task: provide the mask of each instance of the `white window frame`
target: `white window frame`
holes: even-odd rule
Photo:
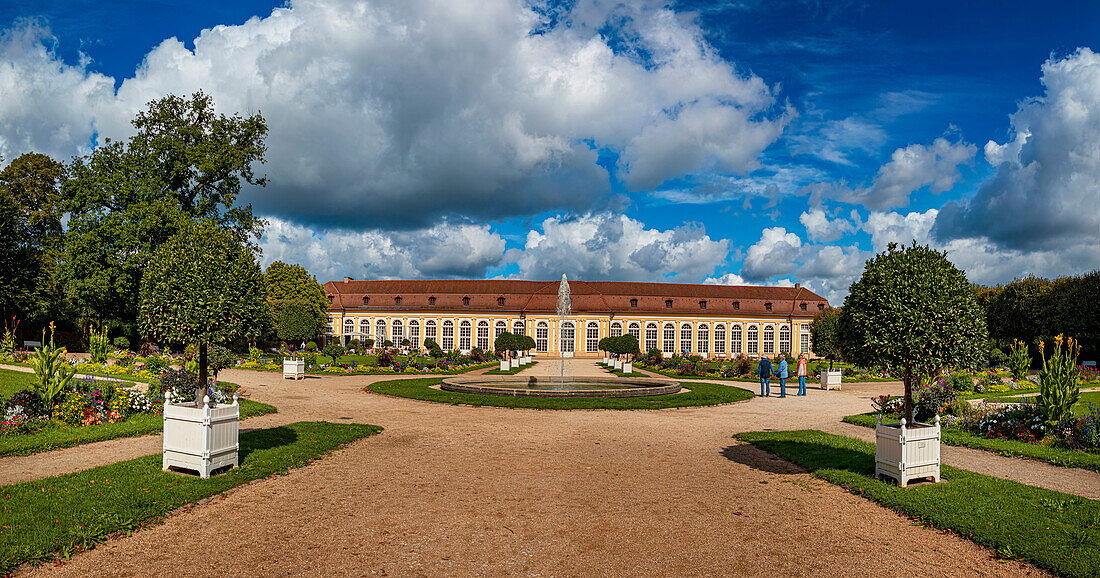
[[[452,320],[445,320],[442,325],[442,338],[441,348],[447,351],[452,351],[454,348],[455,339],[454,338],[454,324]]]
[[[544,321],[539,321],[536,326],[536,351],[542,353],[548,352],[549,336],[549,325]]]
[[[658,328],[657,324],[653,322],[648,322],[645,327],[645,352],[657,348],[658,338]]]
[[[411,343],[411,348],[420,349],[420,326],[418,320],[413,319],[408,321],[409,339]]]
[[[715,354],[726,354],[726,327],[724,323],[717,323],[714,327],[713,349]]]
[[[459,336],[458,343],[460,351],[467,352],[471,350],[472,340],[472,323],[468,320],[462,320],[459,324]]]
[[[692,352],[693,332],[691,324],[686,322],[681,324],[680,329],[680,351],[684,353],[688,353]]]
[[[594,353],[599,351],[598,345],[599,337],[599,323],[592,321],[587,323],[586,328],[586,352]]]
[[[570,321],[566,321],[561,324],[559,333],[560,333],[559,339],[560,349],[562,353],[576,352],[576,328],[574,323]]]
[[[705,323],[702,323],[697,326],[696,333],[696,343],[697,353],[701,355],[706,356],[709,352],[710,347],[709,346],[710,339],[709,330],[709,325]]]
[[[662,333],[662,353],[670,355],[675,353],[675,344],[676,328],[674,323],[670,322],[666,322],[663,326]]]
[[[743,330],[741,324],[730,324],[730,346],[729,348],[731,356],[735,354],[740,355],[743,351]]]
[[[480,320],[477,324],[477,342],[478,348],[484,351],[488,351],[490,348],[489,338],[490,332],[489,322],[486,320]]]
[[[762,333],[762,355],[775,355],[775,330],[774,325],[769,324],[764,326]]]
[[[755,324],[750,324],[747,329],[747,353],[751,355],[758,355],[760,350],[760,328]]]

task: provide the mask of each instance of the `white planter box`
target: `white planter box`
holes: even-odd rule
[[[623,373],[632,373],[632,362],[623,362],[622,365],[622,369]]]
[[[516,368],[520,366],[520,360],[517,356],[517,358],[511,358],[509,362],[510,368]]]
[[[171,394],[167,393],[164,408],[163,452],[162,469],[167,471],[171,466],[197,471],[202,478],[208,478],[211,471],[226,466],[236,467],[238,463],[239,403],[235,393],[232,404],[210,407],[208,397],[204,397],[204,406],[195,408],[194,404],[178,405],[172,402]]]
[[[611,359],[607,357],[603,357],[603,364],[605,365],[609,365],[610,360]]]
[[[300,359],[284,359],[283,364],[283,375],[284,379],[288,378],[295,379],[303,379],[305,374],[305,361]]]
[[[510,368],[510,362],[507,360],[502,360],[499,364],[500,371],[508,371]]]
[[[532,363],[532,359],[530,355],[529,355],[522,358],[523,360],[522,365],[527,365]]]
[[[842,370],[837,369],[835,370],[821,370],[820,377],[821,389],[826,390],[836,389],[840,390],[842,387]]]
[[[615,359],[613,360],[612,361],[612,367],[615,369],[622,369],[622,361],[619,359]]]
[[[908,428],[904,419],[898,424],[882,424],[880,414],[876,429],[876,454],[875,477],[886,476],[894,478],[903,489],[911,479],[931,478],[936,482],[940,482],[940,450],[941,428],[938,414],[933,424],[927,424],[916,422]]]

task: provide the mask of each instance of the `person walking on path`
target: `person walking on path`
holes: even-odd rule
[[[805,354],[800,354],[797,367],[796,373],[798,377],[799,385],[798,396],[806,396],[806,386],[805,382],[807,373],[807,363]]]
[[[761,386],[761,396],[766,397],[770,396],[770,377],[772,373],[772,368],[771,361],[767,358],[762,356],[759,363],[758,370]]]
[[[788,375],[788,365],[785,356],[780,360],[776,374],[779,378],[780,382],[780,398],[786,398],[785,386]]]

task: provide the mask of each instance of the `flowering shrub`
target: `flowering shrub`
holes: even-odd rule
[[[1095,450],[1100,448],[1100,406],[1090,403],[1088,412],[1077,418],[1068,420],[1067,427],[1061,428],[1060,435],[1070,447],[1077,449]]]
[[[18,406],[21,412],[30,418],[35,418],[48,416],[50,410],[45,404],[40,394],[32,389],[26,389],[16,393],[9,398],[6,405],[8,410]]]
[[[126,413],[131,414],[148,412],[153,409],[153,403],[149,396],[141,392],[128,392],[128,398],[130,405],[129,409]]]
[[[935,383],[918,385],[914,401],[914,419],[923,422],[931,419],[936,415],[942,415],[948,407],[957,400],[957,393],[944,377],[939,377]]]
[[[872,406],[875,412],[888,417],[896,417],[900,415],[904,405],[904,398],[899,396],[881,395],[872,398]]]

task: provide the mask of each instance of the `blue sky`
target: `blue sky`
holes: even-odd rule
[[[929,243],[945,250],[974,282],[1003,283],[1019,276],[1072,274],[1100,268],[1100,61],[1100,4],[1089,2],[644,2],[625,5],[594,0],[563,3],[309,0],[300,2],[5,2],[0,11],[0,151],[6,160],[31,149],[63,158],[85,153],[97,136],[126,137],[127,119],[147,100],[169,92],[208,91],[224,112],[263,112],[271,128],[267,189],[244,195],[270,222],[263,258],[301,262],[321,278],[488,276],[557,277],[737,283],[802,283],[837,302],[867,258],[890,241]]]

